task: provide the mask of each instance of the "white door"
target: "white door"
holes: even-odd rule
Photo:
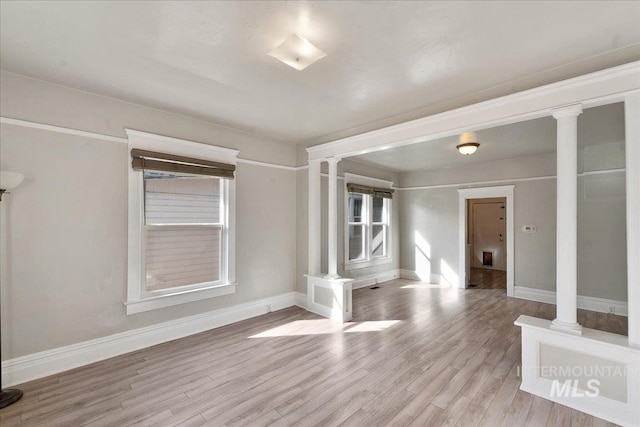
[[[504,202],[494,202],[484,203],[480,201],[472,204],[473,227],[472,234],[472,267],[479,268],[486,268],[500,270],[506,270],[506,211]]]

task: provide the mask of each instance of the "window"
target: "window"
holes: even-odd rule
[[[346,270],[391,262],[390,243],[391,198],[393,189],[372,187],[347,182],[346,189],[346,207],[345,260],[345,268]]]
[[[224,262],[222,255],[225,220],[222,210],[224,198],[224,180],[212,177],[144,171],[144,244],[146,272],[145,277],[145,290],[147,295],[158,295],[181,288],[206,286],[222,283]]]
[[[131,314],[231,293],[235,293],[234,232],[235,185],[233,181],[237,151],[128,130],[131,163],[129,174],[129,273],[128,277],[127,314]]]
[[[348,249],[349,247],[348,258],[349,261],[366,259],[365,250],[366,219],[365,221],[366,214],[365,203],[367,195],[353,193],[349,195],[349,209],[348,232]]]

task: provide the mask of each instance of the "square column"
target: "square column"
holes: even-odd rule
[[[309,185],[308,205],[309,209],[309,255],[307,281],[307,310],[339,322],[349,322],[352,318],[352,287],[353,279],[341,278],[337,273],[337,222],[338,218],[337,205],[337,158],[327,158],[329,167],[328,198],[327,204],[328,208],[328,274],[323,276],[320,272],[321,266],[321,160],[310,160],[308,169]]]
[[[636,91],[625,96],[625,150],[626,172],[626,200],[627,262],[628,312],[628,339],[630,344],[640,348],[640,221],[637,216],[640,211],[640,93]]]
[[[324,278],[331,279],[336,279],[340,277],[337,272],[338,255],[337,254],[337,223],[338,219],[337,206],[337,164],[340,159],[333,157],[326,159],[329,167],[328,182],[328,234],[327,238],[328,256],[328,273]]]
[[[552,115],[557,121],[557,251],[556,282],[557,314],[550,327],[580,335],[583,327],[577,323],[577,116],[582,113],[582,105],[572,105],[552,110]]]
[[[317,160],[310,160],[308,167],[308,275],[319,275],[321,271],[321,161]]]

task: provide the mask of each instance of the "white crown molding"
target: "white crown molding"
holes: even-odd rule
[[[119,143],[128,144],[130,139],[90,132],[57,126],[5,117],[0,117],[0,123],[29,128],[37,129],[66,134]],[[547,176],[524,178],[488,181],[468,182],[463,183],[406,187],[398,187],[392,186],[391,188],[401,191],[440,188],[456,187],[468,185],[480,185],[511,182],[526,181],[546,179],[556,179],[555,175],[551,176]],[[291,171],[303,171],[308,169],[308,165],[298,166],[290,166],[241,158],[237,157],[235,162],[270,168],[274,168]],[[608,173],[625,172],[624,168],[616,169],[597,171],[591,171],[578,174],[578,176],[582,176]],[[327,177],[327,174],[322,174],[323,177]],[[339,176],[339,180],[345,179]],[[379,180],[386,182],[385,180]]]
[[[128,144],[130,139],[103,134],[78,130],[64,127],[45,124],[6,117],[0,117],[0,123],[5,124],[60,133],[112,142]],[[308,165],[301,166],[297,167],[240,158],[236,158],[236,163],[243,163],[257,166],[280,169],[292,171],[299,171],[308,169]]]
[[[473,131],[551,115],[553,109],[580,103],[584,108],[624,101],[626,95],[640,90],[640,60],[630,63],[524,91],[399,124],[306,148],[310,160],[332,157],[348,157],[389,148],[436,139],[457,134],[463,131]]]
[[[77,136],[85,137],[112,142],[128,144],[128,139],[114,136],[90,132],[68,128],[46,124],[11,118],[5,117],[0,117],[0,123],[24,127],[49,131]]]
[[[166,322],[142,328],[127,331],[87,341],[7,360],[2,362],[2,388],[34,380],[123,354],[209,330],[268,313],[267,304],[273,312],[299,304],[296,292],[289,292],[283,294]]]
[[[545,176],[507,179],[487,181],[477,181],[458,183],[433,185],[406,187],[397,187],[396,189],[400,191],[407,191],[446,188],[456,188],[468,186],[488,185],[497,184],[508,184],[516,182],[521,182],[543,180],[556,179],[556,175],[549,175]],[[616,169],[611,169],[591,171],[582,172],[577,174],[578,177],[582,177],[594,175],[608,174],[625,173],[625,168],[618,168]]]
[[[290,171],[297,171],[302,169],[296,167],[277,164],[270,163],[259,161],[238,158],[237,163],[253,165],[257,166],[274,168],[279,169]]]

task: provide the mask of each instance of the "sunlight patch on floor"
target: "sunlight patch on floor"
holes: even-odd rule
[[[431,289],[435,288],[439,289],[445,287],[449,287],[447,286],[443,286],[438,284],[424,283],[415,283],[417,284],[412,284],[401,286],[400,289]]]
[[[382,331],[401,322],[398,320],[385,320],[383,321],[367,321],[356,324],[345,331],[346,333],[357,332],[377,332]]]
[[[260,338],[286,336],[311,335],[330,334],[341,330],[346,327],[347,324],[342,324],[329,319],[313,319],[309,320],[298,320],[276,327],[249,337],[252,338]]]
[[[319,335],[330,334],[344,330],[346,332],[377,332],[382,331],[401,322],[400,320],[392,320],[353,322],[341,323],[328,319],[313,319],[311,320],[297,320],[268,330],[251,336],[248,338],[266,338],[290,336]]]

